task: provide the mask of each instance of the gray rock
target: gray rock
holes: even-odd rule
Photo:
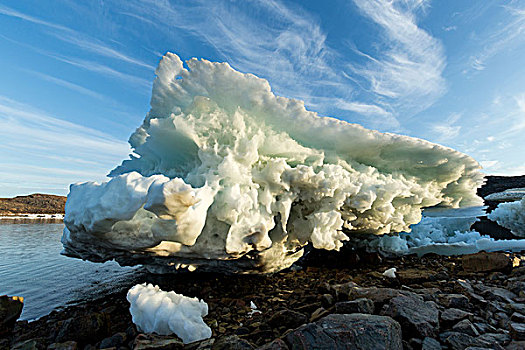
[[[287,309],[286,309],[275,312],[268,321],[268,324],[275,328],[283,327],[287,329],[292,329],[300,326],[308,322],[307,316],[299,312]]]
[[[447,308],[451,308],[468,309],[469,307],[469,299],[465,296],[461,294],[444,294],[439,297],[439,303]]]
[[[464,319],[473,315],[474,314],[455,308],[449,308],[451,309],[447,309],[442,312],[440,317],[442,326],[446,328]]]
[[[182,341],[175,336],[166,336],[158,335],[151,333],[153,334],[140,334],[134,339],[133,349],[136,350],[154,349],[159,350],[180,350],[184,349],[184,345]]]
[[[517,298],[517,295],[510,291],[502,288],[496,287],[492,287],[488,289],[483,293],[484,297],[489,300],[493,300],[505,303],[510,303],[513,299]]]
[[[473,323],[477,330],[481,333],[491,333],[496,331],[496,328],[486,323],[480,322],[475,322],[477,323]]]
[[[289,350],[289,348],[285,342],[281,339],[277,339],[273,341],[262,346],[256,349],[259,350]]]
[[[441,350],[442,348],[440,344],[436,339],[428,337],[427,337],[423,339],[421,350]]]
[[[464,333],[473,336],[479,336],[479,333],[472,323],[468,320],[466,319],[459,322],[452,327],[452,330],[458,332]]]
[[[74,341],[66,341],[68,342],[60,343],[56,343],[50,344],[47,348],[47,350],[77,350],[78,346],[78,344]]]
[[[122,344],[126,341],[128,335],[124,332],[119,332],[110,337],[103,339],[100,344],[100,349],[104,349],[109,348],[116,347]]]
[[[233,336],[228,336],[220,338],[212,345],[212,350],[251,350],[256,348],[251,343],[246,340],[240,338],[236,335],[231,335]]]
[[[510,320],[515,322],[518,323],[525,323],[525,315],[522,314],[517,312],[515,312],[511,315]]]
[[[513,340],[518,340],[520,341],[525,340],[525,324],[523,323],[510,322],[509,324],[510,334]]]
[[[304,325],[289,333],[285,338],[285,340],[291,349],[324,349],[328,350],[351,349],[402,349],[401,328],[399,324],[390,317],[364,314],[334,314],[325,317],[317,322]]]
[[[3,294],[0,298],[0,338],[10,333],[12,330],[23,309],[23,298],[15,296],[11,297]]]
[[[513,341],[507,345],[505,349],[508,350],[521,350],[525,349],[525,341]]]
[[[340,314],[362,313],[365,314],[373,314],[374,310],[374,303],[372,300],[365,298],[361,298],[351,301],[339,302],[335,304],[335,313]]]
[[[467,334],[458,332],[447,332],[440,335],[443,342],[452,350],[462,350],[466,348],[474,342],[475,338]]]
[[[504,333],[488,333],[480,336],[476,338],[472,345],[484,347],[490,347],[494,345],[492,344],[503,344],[509,341],[510,341],[510,336]]]
[[[425,302],[421,298],[414,295],[406,295],[393,298],[384,308],[380,314],[392,317],[402,325],[403,333],[406,338],[412,337],[418,335],[422,338],[425,337],[435,337],[439,328],[439,312],[435,304],[429,301]]]
[[[79,342],[88,343],[95,342],[99,339],[105,338],[108,334],[108,328],[109,324],[107,315],[102,313],[90,313],[92,314],[81,315],[68,319],[64,321],[55,340],[58,342],[62,342],[70,340],[74,340]]]

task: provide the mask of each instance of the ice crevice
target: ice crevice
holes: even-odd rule
[[[453,208],[482,204],[475,190],[484,181],[478,163],[470,157],[455,150],[420,139],[389,133],[382,133],[334,118],[322,117],[306,109],[302,101],[276,96],[266,80],[236,71],[227,64],[194,59],[188,60],[186,69],[177,54],[167,53],[156,70],[150,109],[143,123],[129,138],[134,153],[108,174],[111,179],[105,183],[88,182],[71,185],[66,205],[65,228],[62,240],[65,255],[96,261],[114,259],[124,265],[142,264],[157,272],[169,272],[184,268],[245,273],[277,271],[289,266],[302,255],[302,247],[311,242],[314,248],[336,250],[356,233],[377,234],[410,231],[410,226],[420,222],[422,208],[437,206]]]

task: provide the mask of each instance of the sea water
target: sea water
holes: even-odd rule
[[[137,268],[121,267],[114,261],[103,263],[92,263],[60,255],[62,248],[60,241],[64,225],[60,222],[50,223],[44,222],[22,223],[6,220],[0,220],[0,295],[15,295],[24,297],[24,308],[21,316],[21,320],[31,320],[46,315],[54,309],[86,300],[95,299],[111,292],[126,288],[140,278],[141,272]]]

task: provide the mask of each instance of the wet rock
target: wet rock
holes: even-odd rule
[[[468,317],[472,316],[473,314],[469,312],[464,311],[460,309],[455,308],[451,308],[443,311],[440,316],[441,322],[442,327],[447,328]]]
[[[54,343],[48,346],[47,349],[48,350],[76,350],[78,349],[78,345],[77,342],[73,341],[66,341],[68,342],[60,343]]]
[[[425,337],[422,342],[421,346],[421,350],[440,350],[442,349],[440,344],[436,339],[428,337]]]
[[[413,295],[406,295],[393,298],[381,311],[381,315],[390,316],[400,323],[403,329],[403,333],[406,338],[411,336],[418,335],[422,338],[425,337],[433,337],[437,335],[437,330],[439,327],[439,312],[434,302],[425,302],[420,297]]]
[[[289,348],[285,342],[281,339],[277,339],[273,341],[262,346],[256,349],[259,350],[289,350]]]
[[[283,327],[287,329],[292,329],[304,324],[308,321],[307,316],[299,312],[287,309],[285,309],[277,312],[268,320],[268,324],[274,328],[278,328]]]
[[[70,340],[74,340],[83,343],[92,343],[104,338],[108,335],[108,319],[106,314],[98,313],[92,313],[90,314],[80,315],[67,319],[62,325],[55,340],[58,342],[62,342]]]
[[[465,296],[461,294],[444,294],[439,297],[439,303],[447,308],[469,309],[469,299]]]
[[[452,330],[458,332],[464,333],[473,336],[479,336],[479,333],[472,323],[468,320],[466,319],[459,322],[452,327]]]
[[[255,349],[255,346],[246,340],[242,339],[235,335],[224,337],[218,339],[212,346],[212,350],[250,350]]]
[[[136,350],[154,349],[159,350],[180,350],[184,349],[184,345],[181,340],[174,336],[164,336],[153,334],[140,334],[134,339],[133,349]]]
[[[12,330],[23,309],[23,298],[16,296],[10,297],[6,295],[2,295],[0,298],[0,337],[4,336],[10,333]]]
[[[525,340],[525,324],[523,323],[510,322],[509,324],[510,334],[513,340],[518,340],[520,341]]]
[[[374,314],[374,304],[372,300],[365,298],[361,298],[350,301],[340,302],[335,304],[335,313],[340,314],[350,314],[355,313],[370,314]]]
[[[310,323],[299,328],[289,333],[285,339],[291,349],[402,349],[401,328],[399,324],[390,317],[362,314],[334,314],[326,317],[314,323]]]
[[[461,260],[464,271],[469,272],[484,272],[499,271],[510,270],[512,267],[512,260],[507,254],[500,252],[493,252],[489,253],[485,252],[479,252],[479,253],[468,255],[463,256]]]

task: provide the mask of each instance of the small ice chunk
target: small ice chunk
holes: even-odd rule
[[[395,272],[397,271],[395,267],[393,268],[387,269],[387,270],[383,272],[383,276],[390,278],[396,278]]]
[[[258,311],[256,304],[252,301],[250,301],[250,306],[251,310],[248,314],[249,318],[250,317],[257,313],[262,313],[259,309]]]
[[[205,323],[202,318],[208,314],[208,306],[206,302],[193,298],[187,297],[172,291],[168,292],[163,291],[157,286],[145,283],[136,285],[129,290],[127,294],[127,300],[131,303],[130,310],[133,322],[137,325],[139,330],[148,333],[154,332],[161,335],[176,334],[186,344],[211,337],[212,333],[211,329]]]

